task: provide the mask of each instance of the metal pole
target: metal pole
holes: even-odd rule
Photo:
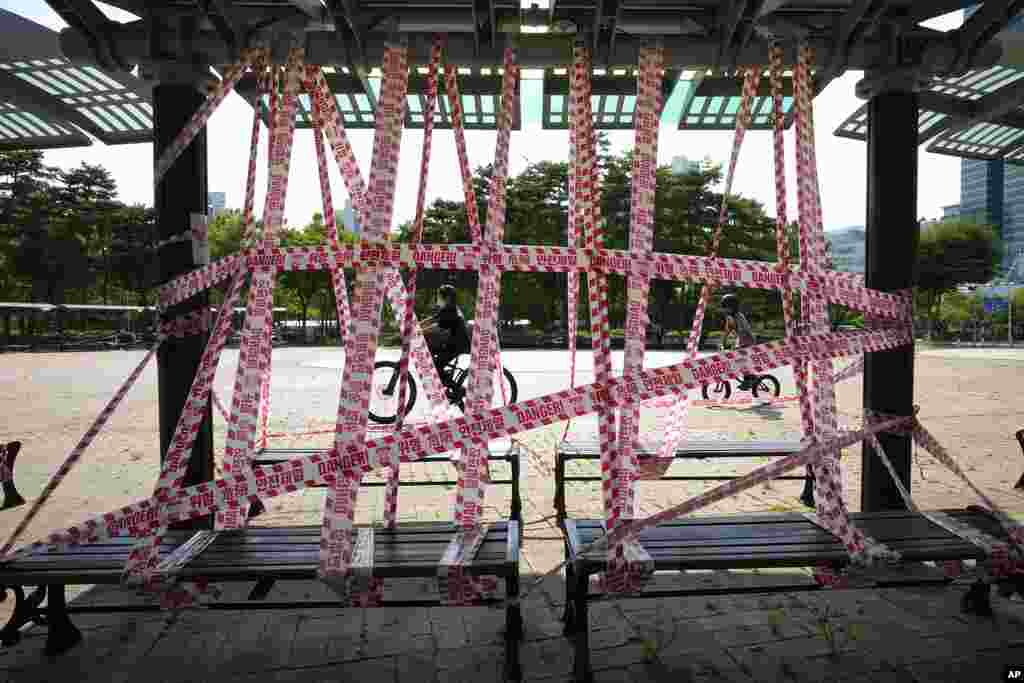
[[[189,229],[191,213],[207,213],[207,140],[205,129],[200,131],[154,189],[154,196],[159,239],[164,241]],[[208,334],[169,339],[162,344],[157,356],[161,463],[165,457],[200,363]],[[168,82],[169,78],[153,88],[154,160],[172,142],[205,99],[191,78],[189,82]],[[189,460],[185,484],[190,485],[213,479],[212,411],[208,405]],[[194,268],[191,241],[180,241],[162,247],[158,253],[160,281],[165,282]],[[204,292],[166,310],[160,321],[207,309],[210,304],[208,293]],[[177,528],[212,528],[212,516],[187,522]]]
[[[908,290],[913,283],[920,226],[917,220],[917,144],[918,98],[916,93],[893,89],[873,94],[868,103],[866,286],[884,291]],[[914,347],[913,342],[907,347],[866,354],[863,395],[865,415],[870,411],[892,415],[908,415],[912,412]],[[905,508],[902,499],[887,470],[866,442],[863,448],[862,510],[866,512]],[[878,438],[905,487],[910,490],[911,441],[909,434],[879,433]]]

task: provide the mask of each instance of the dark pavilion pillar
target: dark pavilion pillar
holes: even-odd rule
[[[203,128],[154,188],[159,240],[171,238],[189,229],[191,214],[207,212],[207,135]],[[200,363],[209,334],[166,339],[158,352],[158,381],[161,464],[165,457]],[[193,77],[174,78],[173,74],[161,74],[161,82],[153,89],[154,159],[158,159],[165,148],[173,141],[205,99]],[[213,476],[212,412],[209,403],[189,460],[185,483],[189,485],[211,480]],[[195,268],[191,241],[180,241],[162,247],[159,252],[159,282],[164,283]],[[208,308],[211,302],[206,291],[168,309],[160,318],[161,322]],[[181,524],[178,528],[211,528],[212,516]]]
[[[889,292],[910,288],[913,284],[919,231],[917,211],[918,96],[914,90],[913,79],[883,78],[881,87],[875,86],[868,99],[866,262],[866,287]],[[863,391],[863,410],[890,415],[910,415],[913,406],[914,348],[913,344],[896,349],[866,354]],[[865,512],[906,508],[888,470],[865,441],[863,453],[861,508]],[[878,438],[905,487],[910,491],[911,437],[906,433],[879,433]]]

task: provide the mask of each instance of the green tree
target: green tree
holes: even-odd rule
[[[50,207],[50,190],[56,179],[58,170],[43,164],[43,153],[39,151],[0,151],[0,300],[19,300],[32,297],[32,277],[16,262],[16,254],[28,228],[27,222],[39,223],[43,218],[39,215]]]
[[[208,222],[208,238],[211,260],[216,260],[240,251],[243,231],[243,216],[241,210],[228,210],[220,212]],[[263,222],[257,221],[254,229],[260,229]]]
[[[60,231],[63,239],[77,239],[86,251],[92,269],[99,275],[101,303],[108,304],[112,274],[112,240],[117,214],[123,205],[116,200],[117,193],[116,182],[104,167],[83,162],[79,167],[59,172],[59,183],[56,187],[55,194],[62,227]]]
[[[1001,245],[992,226],[964,219],[953,219],[928,225],[922,229],[918,248],[917,269],[915,281],[919,294],[918,298],[929,321],[929,338],[936,313],[941,311],[943,298],[961,284],[986,282],[992,278],[1001,259]]]
[[[712,186],[722,178],[720,168],[687,175],[673,175],[667,167],[657,171],[654,247],[658,251],[706,255],[709,251],[713,228],[717,219],[721,196]],[[543,162],[529,165],[520,175],[510,178],[507,185],[505,243],[513,244],[567,245],[568,197],[568,163]],[[525,318],[538,327],[565,317],[566,277],[562,273],[504,273],[499,318],[505,322]],[[606,247],[614,249],[628,248],[632,154],[611,155],[606,144],[599,151],[602,211]],[[730,220],[724,228],[722,256],[775,261],[774,222],[757,202],[738,198],[730,200]],[[653,281],[650,308],[652,319],[672,328],[688,327],[699,293],[699,283],[686,287],[677,283]],[[464,203],[438,199],[425,211],[423,241],[427,243],[468,243],[470,239]],[[417,307],[421,312],[430,306],[434,290],[446,281],[460,290],[460,303],[468,315],[473,315],[476,274],[466,271],[420,270],[418,276]],[[609,286],[609,307],[614,326],[621,326],[625,316],[625,284],[622,277],[611,276]],[[486,230],[486,206],[492,169],[484,167],[475,170],[474,181],[482,224]],[[777,294],[748,289],[747,306],[767,310],[774,306],[773,315],[781,318]],[[585,279],[581,278],[579,321],[586,321],[588,308]],[[400,231],[400,240],[409,240],[412,224],[405,224]]]
[[[123,207],[117,211],[112,229],[110,256],[113,280],[128,295],[134,294],[137,298],[138,304],[145,306],[150,305],[150,294],[158,279],[156,220],[155,208],[138,205]]]

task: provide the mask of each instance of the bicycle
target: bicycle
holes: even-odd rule
[[[399,363],[395,361],[379,361],[374,365],[369,412],[370,421],[380,424],[391,424],[396,421],[398,410],[397,404],[399,391],[398,381]],[[440,379],[445,388],[446,397],[450,404],[458,407],[460,411],[465,412],[465,398],[468,390],[467,381],[471,374],[471,368],[459,367],[459,361],[465,354],[461,354],[449,362],[442,370]],[[517,381],[507,368],[503,367],[506,401],[503,405],[501,387],[495,382],[493,386],[492,407],[498,407],[516,402],[518,395]],[[407,415],[411,412],[417,397],[417,388],[410,372],[406,371],[406,407],[403,415]]]
[[[749,390],[756,399],[763,394],[770,398],[779,397],[781,389],[780,383],[777,378],[770,374],[756,375],[757,381]],[[705,400],[727,400],[731,396],[732,390],[728,379],[710,385],[706,384],[702,385],[702,395]]]

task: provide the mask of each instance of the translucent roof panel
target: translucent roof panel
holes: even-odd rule
[[[680,118],[679,130],[734,130],[742,99],[738,96],[694,96]],[[773,129],[772,112],[773,105],[771,96],[759,96],[754,98],[751,110],[751,130],[769,130]],[[783,113],[788,114],[793,105],[793,97],[783,97]]]
[[[69,147],[89,146],[93,143],[88,137],[72,126],[60,121],[27,110],[14,103],[6,101],[0,95],[0,150],[25,149],[47,149]]]
[[[1001,159],[1007,152],[1018,147],[1024,140],[1024,129],[993,123],[979,123],[965,129],[951,130],[937,138],[928,148],[929,152],[954,156],[985,160]]]
[[[742,99],[742,73],[723,76],[702,76],[698,74],[693,74],[692,89],[683,100],[678,123],[679,130],[734,130]],[[768,72],[764,72],[756,95],[752,103],[751,130],[769,130],[773,128],[772,113],[773,106]],[[783,76],[783,112],[788,115],[793,105],[793,83],[791,73],[787,71]]]
[[[73,65],[61,56],[51,58],[0,62],[0,89],[23,107],[28,100],[54,125],[63,118],[64,125],[73,124],[98,138],[106,144],[125,144],[152,141],[152,107],[148,97],[148,90],[143,82],[128,74],[111,74],[89,65]]]
[[[592,77],[592,98],[591,102],[593,123],[596,129],[624,130],[633,129],[637,90],[637,69],[619,67],[610,69],[594,69]],[[544,129],[569,129],[569,81],[566,67],[545,70],[544,77],[543,104],[541,123]],[[679,108],[672,98],[679,75],[678,71],[668,70],[665,74],[662,84],[663,101],[667,103],[661,120],[666,121],[666,116],[678,115]]]
[[[500,106],[501,70],[481,69],[468,73],[460,73],[468,70],[460,69],[458,79],[463,111],[463,123],[466,130],[497,130],[497,111]],[[375,102],[379,94],[380,78],[372,73],[366,80],[373,98],[368,95],[362,81],[344,69],[325,71],[326,81],[335,97],[338,110],[347,129],[373,129],[375,125]],[[405,124],[406,128],[423,128],[428,86],[425,75],[414,70],[410,73]],[[451,119],[443,78],[438,78],[438,98],[434,116],[434,128],[451,129]],[[296,128],[307,129],[312,128],[311,107],[308,94],[301,94],[296,109]],[[255,93],[255,81],[246,77],[238,86],[239,93],[252,104]],[[259,101],[261,117],[265,122],[269,120],[269,95],[263,94]],[[520,129],[522,117],[520,111],[523,107],[522,101],[513,121],[513,129]]]
[[[977,101],[988,95],[992,94],[1024,77],[1024,71],[998,65],[986,69],[972,70],[961,76],[953,78],[936,79],[930,90],[939,94],[964,100]]]
[[[867,141],[867,130],[868,122],[867,105],[865,104],[848,117],[833,133],[837,136],[862,141]],[[923,109],[919,111],[918,122],[918,133],[919,143],[926,141],[946,128],[951,122],[948,115],[934,111]]]

